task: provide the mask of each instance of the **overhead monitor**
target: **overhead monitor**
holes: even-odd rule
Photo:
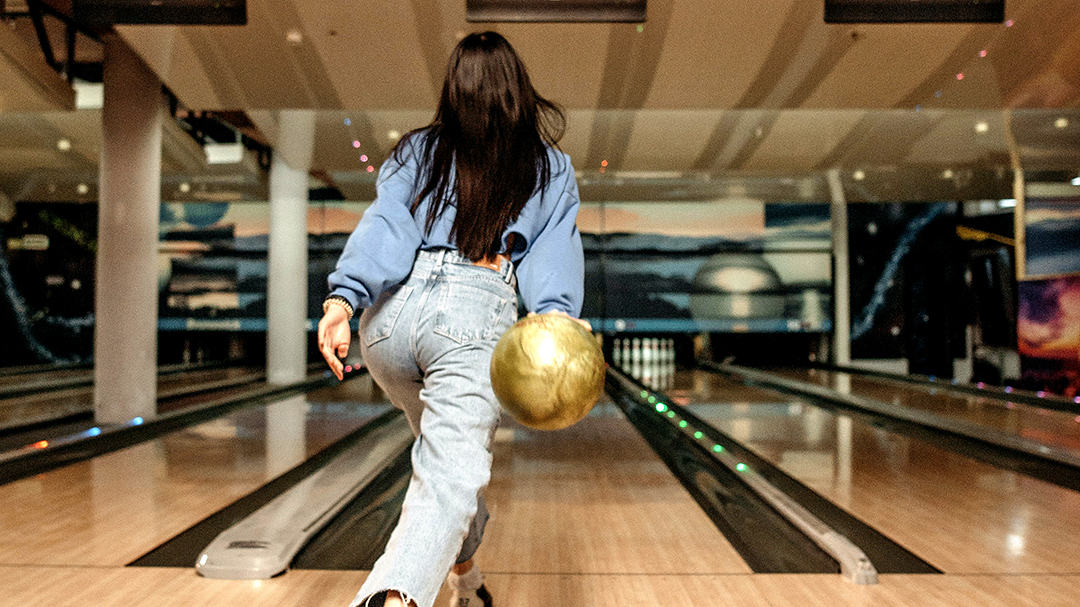
[[[999,23],[1004,20],[1004,0],[825,0],[824,19],[826,23],[932,23],[965,22]]]
[[[646,0],[466,0],[466,19],[470,22],[644,22],[646,18]]]
[[[143,24],[199,25],[245,25],[247,21],[246,0],[72,0],[73,17],[76,22],[86,25]]]

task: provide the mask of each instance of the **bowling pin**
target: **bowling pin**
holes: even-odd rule
[[[640,378],[641,373],[642,351],[641,338],[632,338],[631,361],[631,375],[636,379]]]

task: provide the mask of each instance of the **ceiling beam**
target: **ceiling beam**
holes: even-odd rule
[[[630,24],[615,24],[610,27],[608,44],[597,103],[597,114],[592,126],[585,167],[599,170],[601,161],[607,160],[609,166],[619,168],[628,149],[636,112],[632,111],[608,112],[604,110],[637,110],[642,108],[654,82],[674,6],[674,0],[652,0],[648,6],[648,22],[642,26]]]

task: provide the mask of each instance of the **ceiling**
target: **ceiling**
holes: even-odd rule
[[[925,200],[1011,197],[1014,161],[1043,176],[1075,176],[1080,168],[1080,15],[1073,0],[1007,0],[1007,24],[825,25],[821,0],[650,0],[645,24],[466,24],[463,0],[248,0],[248,26],[122,26],[118,30],[188,110],[230,112],[247,134],[274,146],[279,110],[317,109],[314,175],[352,200],[371,198],[373,175],[366,170],[384,160],[397,135],[431,120],[449,51],[466,32],[492,28],[506,36],[520,53],[539,92],[567,109],[568,127],[560,146],[573,157],[585,200],[693,200],[748,196],[772,200],[828,200],[825,172],[838,168],[850,200]],[[50,79],[26,19],[13,19],[0,35],[0,189],[19,201],[68,194],[74,173],[91,201],[99,134],[97,110],[71,111],[70,89],[42,84]],[[168,196],[184,198],[171,184],[197,183],[185,196],[220,188],[245,189],[241,196],[265,197],[265,177],[254,163],[231,168],[207,166],[184,132],[173,124],[167,130],[163,165]],[[89,39],[81,41],[77,53],[101,55]],[[56,148],[63,137],[73,142],[67,151]]]

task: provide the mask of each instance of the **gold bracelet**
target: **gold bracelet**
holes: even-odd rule
[[[323,309],[324,315],[328,312],[329,306],[333,304],[342,307],[347,313],[349,319],[351,320],[354,314],[353,306],[342,296],[334,295],[324,300],[323,305]]]

